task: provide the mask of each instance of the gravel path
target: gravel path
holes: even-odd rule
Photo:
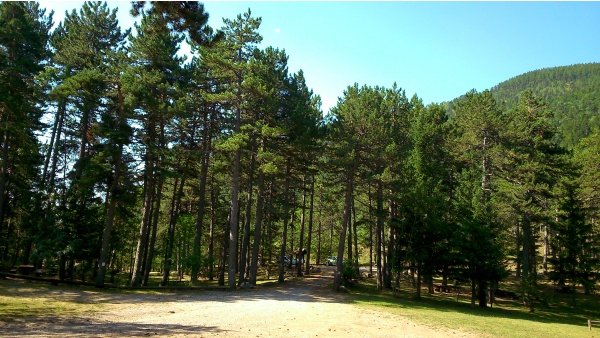
[[[266,286],[250,290],[228,291],[200,291],[194,290],[155,294],[116,293],[116,294],[54,287],[43,291],[33,289],[16,291],[38,293],[38,296],[66,301],[104,304],[101,311],[75,317],[47,315],[19,320],[3,321],[0,317],[0,337],[121,337],[144,336],[171,337],[210,337],[214,336],[233,337],[472,337],[472,335],[458,331],[442,329],[434,329],[388,313],[365,309],[349,304],[346,295],[330,292],[331,270],[324,268],[322,274],[278,285]]]

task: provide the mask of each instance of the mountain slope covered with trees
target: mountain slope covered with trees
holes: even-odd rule
[[[528,72],[505,81],[491,88],[494,97],[508,108],[516,107],[518,95],[526,89],[531,89],[534,95],[539,97],[548,104],[548,108],[555,113],[551,123],[559,129],[561,145],[573,149],[581,139],[589,135],[594,128],[600,127],[600,63],[590,63],[542,69]]]

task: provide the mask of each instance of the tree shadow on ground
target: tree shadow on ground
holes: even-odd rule
[[[40,316],[42,317],[12,318],[4,318],[4,320],[0,320],[0,336],[5,337],[29,337],[52,336],[77,337],[110,336],[136,337],[149,336],[162,336],[183,335],[198,336],[204,334],[226,334],[230,331],[211,326],[193,325],[163,324],[157,324],[99,321],[88,318],[69,318],[53,316]]]

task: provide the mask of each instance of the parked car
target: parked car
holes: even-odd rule
[[[327,266],[331,266],[336,265],[337,261],[337,257],[333,256],[331,256],[326,259],[325,264]]]

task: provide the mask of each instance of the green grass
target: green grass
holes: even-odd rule
[[[592,332],[588,331],[587,318],[600,319],[600,298],[597,294],[589,296],[578,294],[574,302],[571,295],[546,296],[549,305],[538,307],[533,314],[519,302],[499,299],[493,308],[486,308],[472,307],[467,295],[460,295],[457,303],[456,295],[438,294],[428,295],[424,288],[421,301],[414,299],[414,290],[406,288],[401,290],[399,295],[395,296],[389,291],[378,292],[374,283],[374,279],[364,281],[359,285],[352,288],[351,298],[355,304],[363,307],[381,310],[402,316],[419,323],[436,329],[447,328],[473,333],[478,336],[501,337],[523,337],[530,338],[541,337],[600,337],[600,327],[592,328]]]
[[[14,284],[9,286],[5,285],[0,282],[0,320],[13,320],[23,318],[35,317],[52,315],[55,316],[73,316],[100,310],[103,305],[98,303],[87,303],[74,300],[69,300],[65,301],[53,299],[47,292],[48,286],[43,284],[31,283],[26,283],[16,286]]]

